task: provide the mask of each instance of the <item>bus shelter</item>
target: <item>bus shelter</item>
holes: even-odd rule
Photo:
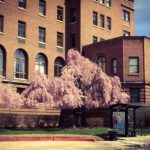
[[[149,105],[145,103],[130,103],[126,104],[115,104],[110,107],[111,111],[111,129],[116,130],[118,135],[121,136],[136,136],[136,111],[138,108],[145,107],[150,107],[150,105]]]

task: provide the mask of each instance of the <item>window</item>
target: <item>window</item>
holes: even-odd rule
[[[24,38],[26,37],[26,23],[21,21],[18,21],[18,36]]]
[[[110,30],[111,30],[111,18],[109,17],[107,17],[107,29]]]
[[[95,43],[99,40],[98,39],[96,36],[93,36],[93,43]]]
[[[4,32],[4,17],[0,15],[0,32]]]
[[[106,0],[106,5],[107,7],[111,7],[111,0]]]
[[[100,4],[103,4],[104,6],[105,0],[100,0]]]
[[[27,58],[25,53],[22,49],[18,49],[17,51],[16,49],[14,60],[14,76],[15,78],[26,79],[27,77]]]
[[[63,47],[63,33],[59,32],[57,32],[57,46]]]
[[[112,59],[111,63],[112,67],[111,66],[112,72],[112,74],[115,75],[117,74],[117,60],[116,59]]]
[[[39,42],[46,43],[46,29],[42,27],[39,27]]]
[[[128,11],[124,10],[123,11],[123,19],[127,21],[130,21],[130,13]]]
[[[25,89],[26,88],[17,88],[17,93],[21,94]]]
[[[104,15],[100,14],[100,27],[104,28],[105,26],[105,20]]]
[[[93,25],[96,25],[96,27],[98,23],[97,18],[97,12],[93,12]]]
[[[63,21],[63,7],[57,6],[57,20],[62,21]]]
[[[130,95],[131,103],[136,103],[140,102],[140,89],[135,89],[137,88],[133,89],[135,88],[131,89],[130,90]]]
[[[133,74],[138,74],[139,72],[139,58],[137,57],[129,57],[129,74],[133,75],[131,74],[135,75]]]
[[[123,36],[130,36],[130,32],[124,30],[123,32]]]
[[[59,57],[58,56],[55,60],[54,65],[54,75],[55,77],[59,77],[61,74],[63,66],[64,68],[65,63],[63,58]]]
[[[71,48],[75,48],[76,46],[76,36],[73,32],[71,35]]]
[[[4,76],[5,70],[5,53],[4,49],[0,46],[0,76]]]
[[[97,56],[95,60],[94,58],[94,62],[100,67],[101,67],[104,72],[106,71],[106,61],[104,56]]]
[[[26,0],[19,0],[18,3],[18,7],[25,9],[26,9]]]
[[[47,74],[47,59],[45,55],[41,54],[37,54],[36,56],[35,65],[35,71],[41,73]]]
[[[46,14],[46,2],[44,0],[40,0],[39,3],[39,14],[45,16]]]
[[[74,8],[73,7],[70,11],[70,23],[72,23],[76,22],[76,9]]]

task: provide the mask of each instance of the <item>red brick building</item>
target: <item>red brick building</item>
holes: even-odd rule
[[[66,50],[70,48],[74,47],[80,51],[82,51],[82,46],[95,42],[105,40],[124,35],[134,35],[134,0],[67,0],[65,1],[66,11]]]
[[[129,34],[134,35],[134,0],[33,0],[0,0],[0,78],[3,82],[11,84],[15,86],[18,92],[20,92],[28,85],[30,80],[34,78],[35,71],[38,70],[47,74],[51,80],[55,76],[59,76],[64,63],[66,51],[70,48],[76,48],[81,51],[82,50],[82,46],[88,44],[102,40],[116,37],[124,34],[129,35]]]
[[[107,74],[112,75],[117,75],[120,77],[124,90],[129,94],[131,98],[131,102],[150,102],[150,66],[150,38],[142,36],[133,36],[127,37],[123,36],[121,37],[120,37],[104,41],[84,46],[83,48],[84,54],[87,57],[91,60],[99,64]]]

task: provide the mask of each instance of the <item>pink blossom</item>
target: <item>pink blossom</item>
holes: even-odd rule
[[[16,93],[16,91],[14,91],[14,90],[10,85],[2,84],[0,81],[0,107],[6,107],[4,108],[12,107],[14,108],[21,107],[23,104],[24,103],[22,98],[21,98],[20,94]]]
[[[110,105],[118,103],[128,103],[129,96],[122,91],[121,86],[120,80],[117,76],[111,77],[105,74],[99,66],[92,62],[88,59],[81,56],[77,50],[69,50],[67,56],[67,62],[66,66],[62,69],[62,74],[59,78],[55,78],[52,82],[43,74],[36,74],[35,78],[30,85],[23,93],[24,98],[26,98],[26,105],[31,106],[38,106],[44,103],[46,107],[66,108],[75,108],[84,106],[89,109],[92,108],[103,107],[107,107]]]

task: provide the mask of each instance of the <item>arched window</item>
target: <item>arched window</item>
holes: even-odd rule
[[[25,51],[21,49],[17,49],[15,53],[14,66],[14,77],[16,78],[27,79],[27,56],[25,52],[23,52]]]
[[[61,74],[62,68],[64,67],[65,63],[63,58],[59,57],[58,56],[55,60],[54,67],[54,76],[55,76],[59,77]]]
[[[4,76],[5,72],[5,61],[6,57],[5,59],[6,55],[5,57],[5,52],[4,48],[0,46],[0,76]]]
[[[35,71],[38,72],[42,73],[47,74],[47,59],[45,55],[44,57],[44,55],[39,53],[39,54],[36,55],[35,66]]]
[[[106,71],[106,61],[104,56],[97,56],[94,60],[94,61],[97,65],[101,67],[104,72]]]
[[[115,75],[117,74],[117,61],[114,57],[114,59],[112,59],[111,64],[112,74]]]

